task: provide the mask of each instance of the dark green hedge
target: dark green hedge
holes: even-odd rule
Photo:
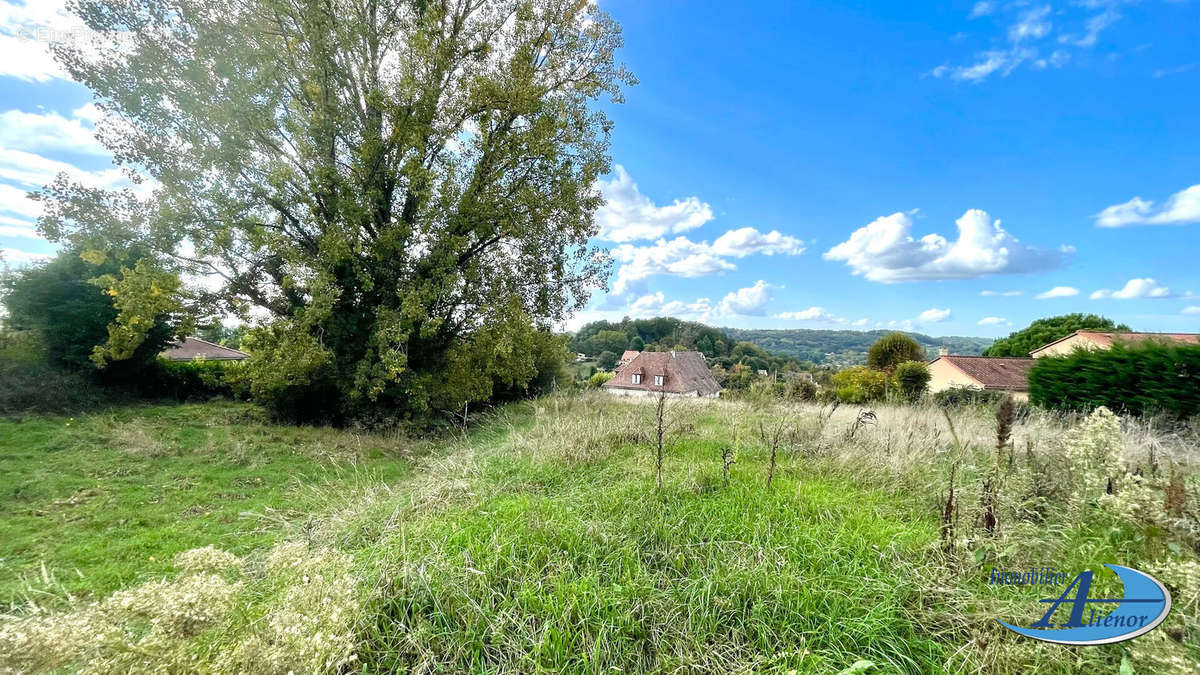
[[[143,387],[150,390],[143,391],[143,395],[162,396],[182,400],[220,396],[239,398],[246,396],[246,391],[243,362],[234,361],[169,361],[160,359],[155,365],[156,372],[149,375]]]
[[[1090,410],[1102,405],[1112,410],[1131,414],[1160,413],[1181,417],[1189,417],[1200,413],[1200,346],[1153,342],[1127,346],[1116,344],[1111,350],[1077,351],[1069,356],[1040,358],[1029,374],[1030,402],[1043,407],[1065,410]]]

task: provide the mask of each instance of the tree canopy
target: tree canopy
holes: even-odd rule
[[[867,358],[868,366],[875,369],[891,372],[900,364],[909,361],[925,361],[925,350],[915,339],[903,333],[893,332],[882,337],[869,348]]]
[[[578,0],[392,0],[311,2],[252,0],[214,5],[206,0],[79,0],[76,12],[101,41],[98,45],[57,44],[53,50],[72,78],[90,88],[107,119],[98,136],[122,164],[152,178],[153,196],[96,190],[61,176],[40,194],[46,209],[39,228],[50,238],[104,248],[135,241],[184,278],[203,278],[212,310],[254,319],[257,326],[242,343],[252,347],[251,388],[265,402],[285,400],[338,421],[367,408],[419,414],[433,408],[456,409],[532,379],[539,335],[586,303],[592,290],[605,284],[609,261],[586,243],[596,231],[592,213],[601,202],[595,179],[608,170],[609,119],[591,104],[603,95],[619,102],[621,86],[634,80],[614,59],[621,32],[606,14]]]
[[[1038,319],[1025,328],[1011,333],[1008,337],[997,340],[994,344],[983,351],[983,355],[992,356],[1027,357],[1032,350],[1069,335],[1078,330],[1111,331],[1130,331],[1129,327],[1123,324],[1116,324],[1110,319],[1092,314],[1073,313],[1065,315]]]

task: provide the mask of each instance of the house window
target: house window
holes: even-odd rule
[[[663,386],[664,376],[660,375],[656,375],[654,378],[654,385],[659,387]]]
[[[635,384],[640,384],[642,379],[642,375],[637,373],[633,374],[632,375],[632,383]]]

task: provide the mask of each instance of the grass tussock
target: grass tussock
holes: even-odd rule
[[[840,672],[1195,672],[1200,666],[1200,441],[1191,427],[1119,418],[1105,411],[1069,416],[986,408],[877,407],[869,417],[859,407],[769,406],[717,401],[643,401],[565,394],[497,410],[471,430],[423,447],[401,439],[267,425],[248,406],[194,408],[186,434],[172,416],[94,416],[77,422],[86,431],[40,430],[67,447],[91,448],[86,471],[135,460],[143,471],[171,469],[175,480],[201,492],[234,476],[207,474],[179,458],[204,457],[207,465],[260,468],[264,481],[302,460],[324,474],[280,491],[277,482],[243,487],[254,513],[249,535],[239,519],[224,523],[166,557],[169,563],[131,584],[114,584],[89,571],[78,584],[90,592],[50,601],[28,593],[0,623],[0,669],[130,671],[156,660],[177,669],[222,672]],[[989,571],[1051,566],[1068,572],[1095,568],[1113,561],[1152,573],[1172,591],[1175,607],[1164,626],[1129,643],[1082,649],[1039,643],[1011,634],[994,621],[1032,622],[1046,589],[988,585]],[[36,495],[33,519],[107,500],[110,508],[134,494],[103,483]],[[17,532],[40,546],[48,569],[64,570],[38,536]],[[1116,580],[1097,573],[1096,592],[1117,591]],[[28,579],[42,562],[26,558],[20,566]],[[392,476],[379,470],[387,462],[404,463]],[[42,583],[47,598],[63,587]],[[55,463],[48,450],[34,462]]]

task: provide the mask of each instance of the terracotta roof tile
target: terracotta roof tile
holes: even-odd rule
[[[986,389],[996,389],[1014,391],[1025,391],[1028,387],[1027,379],[1029,371],[1036,362],[1034,358],[1010,357],[994,357],[948,355],[938,357],[945,360],[976,381]]]
[[[661,388],[669,393],[686,393],[697,392],[701,395],[711,395],[719,392],[721,388],[712,377],[702,353],[694,351],[676,351],[674,352],[641,352],[630,362],[620,366],[614,371],[614,377],[604,384],[603,387],[656,391],[660,389],[654,385],[654,375],[663,375],[665,379]],[[641,384],[632,384],[631,377],[635,372],[643,375]]]

